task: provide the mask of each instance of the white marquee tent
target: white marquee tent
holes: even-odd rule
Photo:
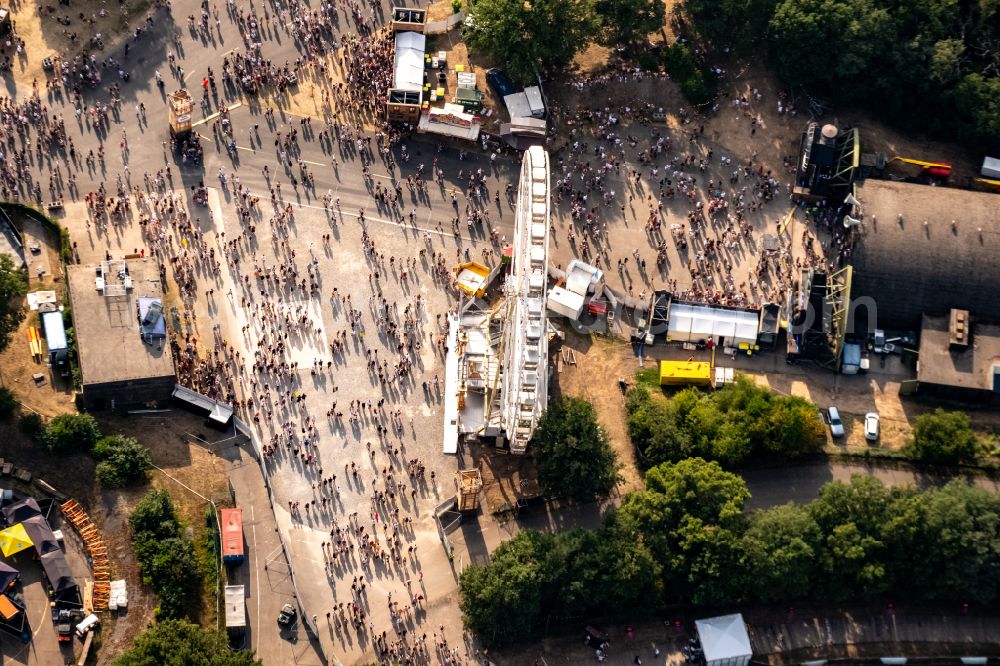
[[[393,87],[397,89],[418,91],[422,89],[423,85],[424,60],[426,41],[425,35],[414,32],[400,32],[396,34],[394,73]]]
[[[750,661],[752,654],[752,649],[744,621],[741,614],[732,614],[695,621],[695,623],[706,661],[706,666],[746,666]]]
[[[724,337],[726,347],[736,347],[741,343],[752,345],[756,343],[759,329],[759,311],[732,309],[682,302],[672,302],[669,309],[668,338],[676,342],[695,342],[711,338],[718,342]]]

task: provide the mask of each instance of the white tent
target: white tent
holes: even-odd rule
[[[394,73],[393,87],[397,89],[420,91],[423,87],[424,60],[426,41],[425,35],[413,32],[400,32],[396,34]]]
[[[732,614],[695,621],[695,623],[706,661],[706,666],[746,666],[750,661],[752,654],[752,649],[744,621],[741,614]]]
[[[726,347],[735,347],[742,343],[753,345],[757,340],[759,325],[759,311],[732,309],[692,303],[675,302],[670,305],[667,336],[671,340],[677,342],[694,342],[711,338],[718,342],[724,337]]]

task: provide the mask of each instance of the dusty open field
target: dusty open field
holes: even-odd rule
[[[65,6],[56,2],[31,2],[20,0],[9,5],[16,32],[25,43],[24,51],[19,54],[12,49],[5,49],[5,55],[12,56],[12,76],[18,83],[30,86],[34,78],[44,82],[45,74],[42,68],[42,60],[47,57],[71,58],[78,53],[94,53],[99,59],[112,42],[124,32],[142,24],[143,18],[151,4],[150,0],[124,0],[120,2],[110,2],[106,0],[71,0]],[[101,33],[104,47],[95,46],[90,40]]]
[[[636,460],[635,451],[628,436],[625,419],[624,396],[619,387],[618,380],[622,376],[631,384],[639,363],[627,342],[610,338],[594,336],[588,338],[569,331],[560,351],[552,351],[557,370],[554,376],[552,398],[562,395],[584,398],[594,405],[601,424],[607,432],[622,467],[619,491],[623,493],[642,488],[642,480]]]

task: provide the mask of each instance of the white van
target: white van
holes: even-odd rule
[[[77,636],[82,640],[86,635],[86,634],[100,622],[98,616],[92,613],[77,625],[75,631]]]

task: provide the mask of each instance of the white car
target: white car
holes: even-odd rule
[[[831,433],[833,437],[838,438],[843,436],[845,432],[837,407],[831,405],[827,410],[827,420],[829,424]]]
[[[865,414],[864,425],[864,431],[866,440],[870,441],[874,441],[879,438],[880,426],[880,418],[878,414],[873,412]]]

